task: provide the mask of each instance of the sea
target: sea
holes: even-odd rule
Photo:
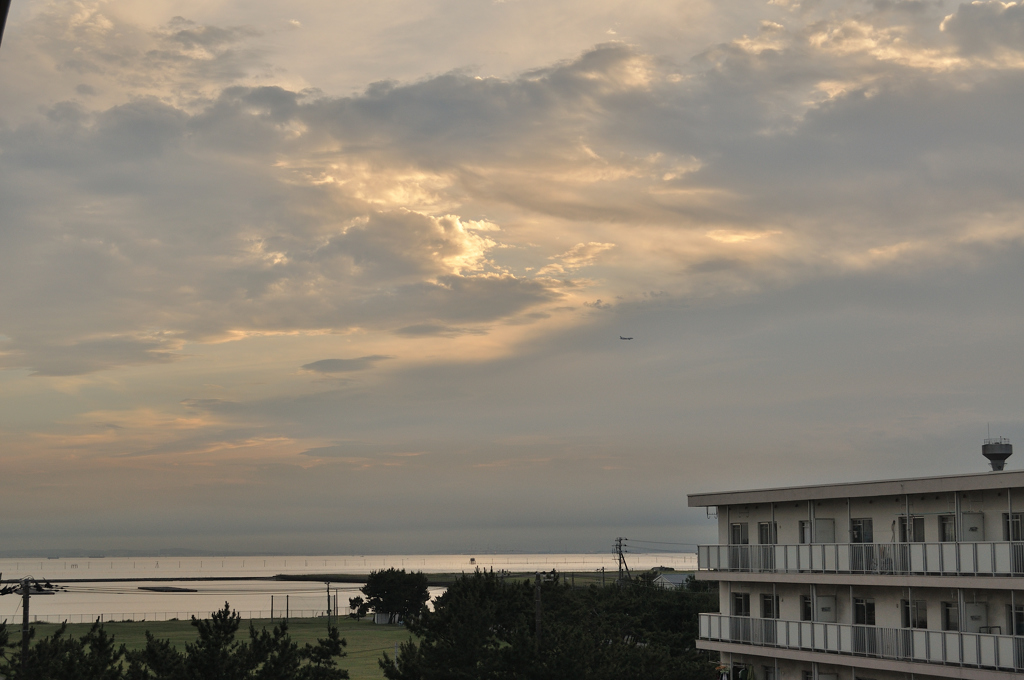
[[[27,577],[56,586],[54,594],[32,595],[28,608],[32,622],[153,621],[206,617],[227,603],[245,619],[317,617],[349,612],[348,599],[360,595],[361,583],[328,583],[324,581],[273,581],[264,579],[278,575],[362,574],[391,567],[427,573],[471,572],[475,569],[516,572],[557,571],[564,573],[618,573],[618,557],[614,554],[516,554],[468,555],[396,555],[157,557],[0,559],[0,580],[7,583]],[[663,566],[682,572],[695,571],[698,562],[695,553],[631,553],[626,556],[629,568],[635,572]],[[22,619],[22,596],[12,593],[0,598],[0,622],[20,623]],[[432,599],[444,592],[444,588],[430,588]]]

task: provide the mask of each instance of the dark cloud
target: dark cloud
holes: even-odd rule
[[[66,345],[15,343],[10,346],[8,352],[0,357],[0,366],[11,368],[29,367],[35,376],[66,376],[81,375],[128,366],[169,363],[181,359],[182,355],[175,351],[181,344],[173,340],[121,337],[84,340]]]
[[[392,359],[395,357],[383,355],[371,355],[350,359],[328,359],[320,360],[303,365],[301,368],[308,371],[328,374],[366,370],[373,367],[377,363],[384,360]]]
[[[453,327],[437,324],[425,323],[423,324],[416,324],[400,328],[393,331],[395,334],[408,337],[456,337],[462,335],[486,335],[487,331],[483,329]]]
[[[201,25],[177,15],[167,25],[166,39],[180,44],[187,49],[198,47],[209,49],[237,43],[244,39],[261,35],[258,31],[247,27],[224,28],[213,26]]]
[[[1019,3],[1004,3],[998,0],[990,0],[968,3],[961,3],[955,12],[946,17],[941,25],[942,30],[953,37],[963,52],[970,55],[992,55],[996,50],[1004,49],[1019,52],[1024,50],[1024,7]]]
[[[194,398],[192,399],[181,400],[181,404],[186,408],[191,409],[209,411],[220,410],[237,404],[229,400],[218,399],[214,398]]]
[[[386,456],[406,458],[424,454],[422,442],[419,447],[408,445],[394,445],[357,441],[349,441],[321,447],[316,447],[302,451],[302,455],[319,458],[360,458]]]

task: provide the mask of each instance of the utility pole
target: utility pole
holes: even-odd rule
[[[29,578],[25,578],[21,581],[23,604],[23,617],[21,647],[21,660],[22,670],[24,671],[26,667],[30,641],[29,634],[29,622],[30,582]]]
[[[537,571],[535,582],[535,646],[538,652],[540,645],[542,626],[541,586],[541,575]]]
[[[623,579],[623,572],[625,572],[627,578],[631,581],[631,576],[624,555],[623,542],[629,539],[622,537],[618,537],[615,541],[615,550],[617,554],[619,575],[618,579],[621,583]]]
[[[327,616],[328,628],[331,624],[331,616],[332,612],[331,601],[330,582],[327,582]]]
[[[51,595],[64,589],[64,586],[55,586],[47,581],[44,586],[30,577],[25,577],[18,581],[9,581],[13,584],[19,584],[0,587],[0,596],[11,594],[20,594],[22,598],[23,621],[22,622],[21,657],[22,671],[26,667],[30,640],[30,600],[31,592],[34,587],[38,594],[47,594]]]

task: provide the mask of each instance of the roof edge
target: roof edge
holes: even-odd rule
[[[910,494],[1024,487],[1024,469],[998,472],[989,471],[976,473],[882,480],[875,480],[728,491],[688,494],[688,507],[701,507],[756,502],[806,500]]]

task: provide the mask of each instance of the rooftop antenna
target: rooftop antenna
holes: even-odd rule
[[[993,471],[1003,471],[1005,462],[1012,454],[1012,446],[1008,438],[1000,437],[993,438],[989,437],[984,440],[982,450],[983,456],[989,460]]]

